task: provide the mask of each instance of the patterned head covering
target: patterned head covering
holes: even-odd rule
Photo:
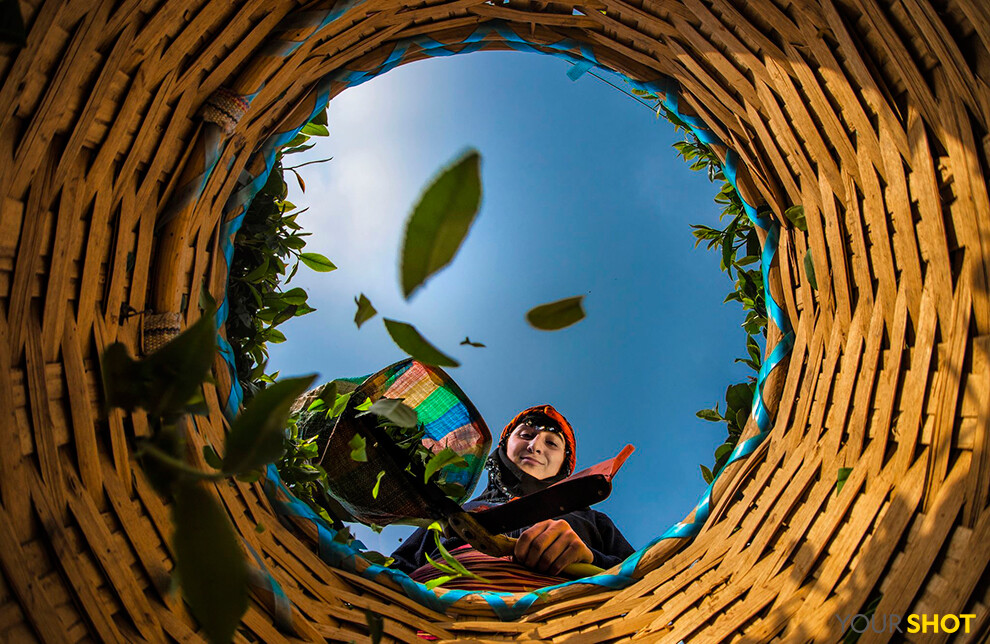
[[[499,445],[504,448],[508,437],[517,425],[530,420],[532,425],[542,427],[561,435],[565,442],[564,475],[568,476],[573,473],[576,465],[576,441],[573,429],[569,422],[551,405],[538,405],[524,410],[515,416],[505,427],[501,435]]]

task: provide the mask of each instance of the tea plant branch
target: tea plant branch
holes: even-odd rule
[[[334,157],[328,157],[330,158],[309,161],[297,165],[283,168],[285,170],[294,171],[300,168],[315,164],[319,164],[331,161]]]

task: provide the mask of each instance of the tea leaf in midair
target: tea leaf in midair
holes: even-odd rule
[[[348,444],[351,449],[350,457],[352,461],[361,462],[367,462],[368,458],[366,452],[366,441],[361,435],[355,434],[351,439]]]
[[[385,470],[381,470],[377,476],[375,485],[372,490],[372,495],[373,499],[377,499],[378,493],[379,493],[380,485],[382,479],[385,474]]]
[[[487,346],[480,342],[471,341],[469,337],[465,337],[465,339],[459,345],[466,345],[479,348],[483,348]]]
[[[583,296],[577,296],[538,306],[530,310],[526,316],[528,322],[535,328],[542,330],[558,330],[574,324],[586,317],[582,306]]]
[[[431,344],[411,325],[386,318],[384,322],[386,328],[396,345],[411,357],[420,362],[431,365],[443,367],[459,367],[460,363],[441,352]]]
[[[240,544],[227,517],[211,493],[201,486],[187,483],[177,490],[173,507],[175,561],[182,591],[192,613],[212,642],[229,642],[248,605],[248,574]]]
[[[354,299],[357,306],[357,310],[355,314],[354,321],[357,327],[360,328],[362,324],[376,315],[377,311],[367,297],[362,293]]]
[[[400,278],[403,294],[407,300],[428,278],[451,262],[465,238],[475,218],[481,204],[480,156],[477,151],[471,150],[444,170],[424,192],[408,220],[400,260]]]

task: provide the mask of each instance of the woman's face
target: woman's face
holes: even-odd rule
[[[523,471],[537,479],[542,480],[555,476],[560,470],[565,458],[565,443],[563,438],[555,433],[536,429],[526,424],[518,424],[508,438],[506,448],[507,455],[512,462]]]

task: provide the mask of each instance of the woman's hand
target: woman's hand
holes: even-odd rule
[[[566,566],[575,563],[592,563],[594,556],[592,552],[565,520],[546,520],[532,526],[522,533],[516,543],[513,554],[516,561],[530,568],[553,575],[559,575]]]

